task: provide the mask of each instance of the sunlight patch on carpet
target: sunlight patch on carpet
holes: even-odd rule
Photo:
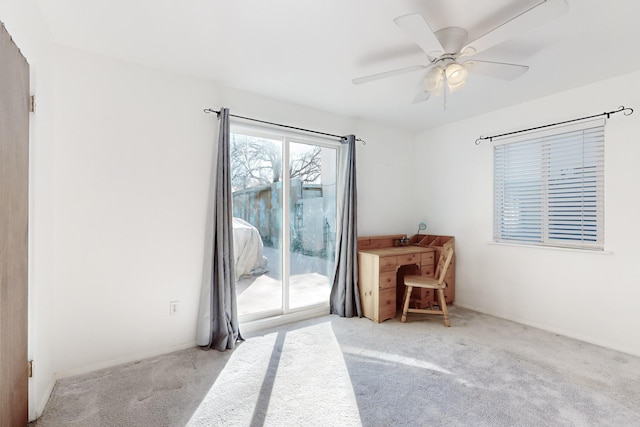
[[[189,421],[188,426],[211,426],[215,425],[236,426],[262,425],[269,426],[299,425],[312,426],[335,425],[361,427],[360,416],[354,391],[344,358],[329,321],[315,325],[248,338],[235,349],[231,358]]]
[[[330,322],[320,324],[303,328],[288,332],[286,337],[267,418],[266,425],[281,426],[285,425],[352,426],[361,426],[360,418],[356,398],[342,352],[333,332]]]
[[[343,346],[342,349],[345,353],[351,354],[355,356],[370,358],[371,359],[383,361],[395,364],[401,364],[410,366],[429,370],[451,375],[452,372],[439,366],[424,360],[417,359],[415,358],[402,356],[395,354],[362,348],[347,346]]]
[[[275,344],[276,334],[273,334],[239,344],[233,352],[232,356],[194,413],[187,425],[192,426],[208,426],[223,425],[232,426],[249,425],[252,418],[253,410],[257,404],[259,391],[268,368],[272,350]]]

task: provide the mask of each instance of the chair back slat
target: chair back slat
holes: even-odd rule
[[[444,281],[446,273],[454,254],[454,249],[452,245],[444,245],[441,252],[436,270],[435,276],[437,279],[439,284],[442,284]]]

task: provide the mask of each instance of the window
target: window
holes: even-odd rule
[[[549,246],[598,250],[603,250],[604,230],[604,121],[598,120],[563,129],[518,139],[512,138],[505,143],[494,147],[494,241]]]

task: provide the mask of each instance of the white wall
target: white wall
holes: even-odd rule
[[[412,200],[414,175],[412,152],[413,135],[399,130],[370,125],[356,134],[366,140],[366,146],[358,145],[359,150],[357,154],[358,190],[358,227],[359,235],[375,235],[411,233],[415,233],[417,225],[413,218]]]
[[[640,112],[627,117],[620,114],[612,116],[605,128],[605,247],[608,254],[497,245],[489,244],[492,237],[492,144],[486,141],[477,147],[473,142],[481,135],[488,135],[560,121],[616,109],[620,105],[640,108],[639,73],[634,73],[427,131],[417,135],[415,147],[416,169],[427,159],[428,169],[422,175],[418,172],[419,186],[415,188],[416,216],[426,214],[430,234],[455,234],[457,254],[456,285],[456,304],[640,356],[640,311],[637,306],[640,298],[640,228],[637,223],[640,201],[637,196],[640,176],[637,160],[640,156]]]
[[[55,251],[53,255],[54,359],[57,376],[65,376],[194,345],[202,265],[203,241],[209,174],[215,146],[216,116],[202,113],[202,108],[228,106],[232,113],[340,134],[355,132],[367,140],[367,145],[358,147],[361,167],[359,174],[363,199],[360,218],[366,231],[395,231],[406,218],[405,209],[398,209],[411,196],[411,188],[403,185],[412,172],[404,166],[410,163],[411,135],[397,131],[216,86],[213,82],[179,76],[58,46],[54,52],[54,196],[53,221]],[[169,303],[179,299],[181,306],[180,316],[169,316]],[[392,160],[393,153],[406,153]]]
[[[55,341],[54,357],[57,376],[64,376],[135,358],[193,345],[195,320],[202,263],[202,232],[206,208],[207,185],[213,150],[214,119],[202,113],[209,100],[215,97],[215,91],[207,82],[173,76],[68,49],[57,47],[54,53],[54,198],[53,217],[55,250],[53,254],[54,320]],[[182,313],[169,317],[169,301],[180,301]]]

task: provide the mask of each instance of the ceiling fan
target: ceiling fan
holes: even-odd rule
[[[485,61],[473,59],[461,61],[461,58],[471,57],[514,36],[537,26],[567,11],[568,7],[566,0],[541,0],[539,3],[472,40],[468,40],[468,33],[465,29],[457,27],[449,27],[433,31],[420,13],[415,13],[404,15],[394,19],[395,24],[407,33],[413,40],[427,55],[428,63],[416,65],[352,79],[353,84],[360,84],[415,71],[428,69],[422,81],[422,87],[413,100],[414,103],[426,101],[431,95],[444,93],[446,106],[446,94],[454,92],[465,84],[469,72],[475,73],[504,80],[512,80],[521,76],[528,70],[528,66],[515,64]]]

